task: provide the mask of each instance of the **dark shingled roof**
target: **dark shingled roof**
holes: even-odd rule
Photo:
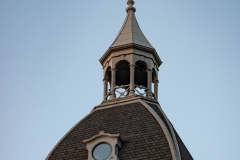
[[[96,135],[101,131],[105,131],[105,133],[116,134],[120,134],[123,140],[123,144],[121,149],[119,151],[119,160],[137,160],[141,159],[146,160],[146,159],[167,160],[172,160],[172,157],[168,142],[164,133],[161,127],[157,121],[154,117],[148,110],[148,109],[139,102],[134,102],[134,103],[122,105],[105,109],[95,111],[88,116],[84,119],[72,129],[62,141],[58,144],[49,157],[48,160],[88,160],[88,152],[84,143],[83,144],[83,140],[90,138],[95,135]],[[182,160],[193,160],[193,159],[178,135],[176,134],[182,156]],[[149,104],[162,120],[171,134],[170,129],[166,120],[157,105]]]
[[[74,128],[58,145],[52,153],[48,160],[68,160],[72,159],[77,160],[86,160],[88,155],[85,144],[81,140],[87,139],[99,133],[99,131],[104,130],[105,133],[118,134],[120,133],[123,140],[123,145],[119,152],[119,156],[120,160],[125,160],[154,159],[158,160],[161,159],[168,160],[172,160],[172,156],[170,150],[167,140],[162,129],[155,118],[153,116],[140,102],[110,108],[96,111],[91,114]]]

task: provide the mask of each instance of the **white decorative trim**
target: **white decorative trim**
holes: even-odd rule
[[[160,110],[164,115],[164,117],[167,121],[167,122],[170,127],[171,132],[174,138],[173,137],[173,141],[172,138],[164,122],[163,121],[153,109],[147,104],[148,102],[147,103],[143,101],[140,102],[149,110],[159,123],[163,130],[168,141],[170,149],[172,154],[173,160],[181,160],[181,158],[179,150],[178,144],[176,140],[175,133],[173,131],[168,119],[166,119],[166,115],[163,112],[161,108],[161,107],[158,106]]]
[[[178,160],[181,160],[181,155],[180,151],[176,137],[175,133],[171,124],[169,120],[164,112],[160,106],[159,108],[167,122],[170,128],[173,138],[174,143],[176,148],[177,154],[178,155],[180,159]]]
[[[92,137],[88,139],[82,141],[86,144],[86,148],[88,151],[88,160],[94,160],[93,153],[94,148],[98,145],[102,143],[106,143],[110,145],[111,147],[111,152],[107,159],[105,160],[117,160],[119,159],[117,153],[118,155],[118,149],[121,148],[122,140],[120,136],[120,134],[112,134],[104,133],[104,131],[100,131],[99,134]]]
[[[180,151],[176,137],[175,133],[171,124],[169,120],[166,115],[162,109],[160,104],[154,103],[149,101],[143,100],[145,103],[149,103],[155,105],[157,105],[158,109],[159,108],[167,122],[173,137],[173,139],[177,153],[177,154],[180,158],[181,160],[181,155]]]
[[[111,100],[105,100],[102,102],[103,103],[97,106],[95,106],[93,110],[96,108],[102,107],[104,106],[108,106],[113,104],[114,105],[119,104],[123,104],[124,102],[136,100],[141,99],[147,101],[147,102],[159,105],[159,102],[154,99],[149,99],[149,98],[136,95],[132,96],[128,96],[120,98],[113,99]]]
[[[174,142],[178,157],[180,157],[180,160],[181,160],[181,155],[180,151],[176,137],[175,133],[171,124],[169,120],[166,115],[162,109],[160,104],[154,103],[149,101],[143,100],[145,103],[149,103],[154,105],[158,105],[157,106],[160,110],[167,122],[169,127],[172,134],[172,137]]]

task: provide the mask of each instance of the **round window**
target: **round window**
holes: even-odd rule
[[[94,148],[93,153],[93,157],[97,160],[103,160],[107,158],[111,153],[111,146],[109,144],[105,143],[102,143],[98,145]]]

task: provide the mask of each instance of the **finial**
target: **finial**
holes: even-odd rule
[[[135,13],[136,9],[134,6],[133,8],[134,2],[133,0],[129,0],[127,1],[128,7],[126,9],[127,14],[128,12],[129,11],[131,10],[134,11]]]

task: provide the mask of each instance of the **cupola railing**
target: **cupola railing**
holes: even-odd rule
[[[134,85],[134,95],[137,96],[143,97],[155,100],[157,100],[155,94],[151,91],[148,90],[148,88],[142,85]],[[115,86],[115,93],[116,99],[119,98],[123,98],[129,96],[130,90],[130,85],[122,85],[120,86]],[[106,100],[110,100],[111,98],[111,89],[109,89],[109,90],[105,97],[103,98]],[[120,89],[122,90],[119,90]]]

